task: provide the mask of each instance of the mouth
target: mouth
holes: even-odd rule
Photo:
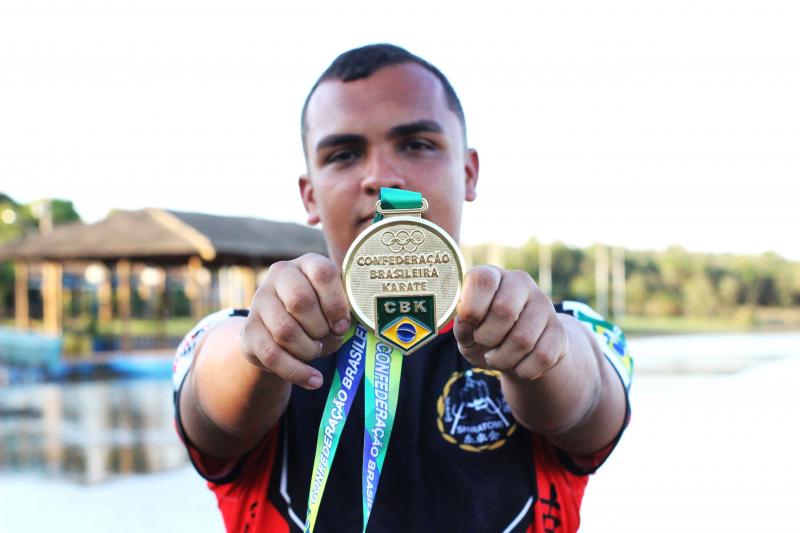
[[[363,231],[367,227],[372,224],[372,221],[374,217],[374,213],[370,213],[359,218],[356,222],[358,231]]]

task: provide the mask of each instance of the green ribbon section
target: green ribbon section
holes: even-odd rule
[[[417,192],[391,188],[382,187],[380,191],[380,205],[382,210],[401,209],[418,209],[422,207],[422,194]],[[383,215],[377,212],[376,213],[372,223],[377,222],[383,219]]]
[[[314,462],[310,484],[305,529],[305,533],[310,533],[314,530],[322,498],[346,420],[363,375],[367,341],[370,335],[365,327],[359,324],[355,327],[351,327],[345,335],[345,341],[336,354],[336,369],[334,373],[319,428]]]
[[[366,530],[372,508],[375,498],[393,427],[399,394],[403,355],[400,351],[380,341],[370,333],[367,342],[367,351],[365,393],[365,428],[362,470],[362,502],[363,520],[362,533]]]

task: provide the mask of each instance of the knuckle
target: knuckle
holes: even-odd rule
[[[270,282],[269,278],[267,276],[261,284],[257,287],[252,300],[251,306],[256,305],[263,299],[268,292],[268,289],[266,288]]]
[[[522,281],[527,282],[532,279],[528,272],[521,270],[511,270],[506,273],[506,276],[510,276],[512,280],[518,281]]]
[[[481,346],[486,347],[495,347],[497,343],[492,333],[485,329],[480,329],[475,331],[474,336],[475,343]]]
[[[340,298],[335,298],[332,302],[327,305],[326,314],[328,317],[332,317],[336,318],[343,317],[347,316],[349,312],[349,307],[347,303],[344,299]]]
[[[496,370],[504,371],[509,369],[513,367],[514,365],[510,358],[506,357],[507,354],[501,353],[501,350],[498,350],[487,353],[485,357],[487,364],[492,368]]]
[[[285,306],[291,315],[304,314],[311,310],[316,302],[316,296],[308,290],[294,290],[287,299]]]
[[[280,360],[282,356],[282,351],[276,346],[272,345],[265,348],[261,353],[259,358],[264,367],[270,370],[273,370]]]
[[[509,298],[496,298],[492,305],[492,312],[495,317],[496,318],[504,322],[515,321],[518,314],[518,309]]]
[[[270,265],[267,271],[267,279],[272,279],[280,275],[285,272],[290,267],[290,263],[286,261],[280,261]]]
[[[305,327],[308,328],[305,332],[307,336],[316,341],[320,341],[327,337],[331,332],[330,328],[326,320],[322,320],[320,321],[306,324]]]
[[[512,348],[516,352],[528,353],[535,347],[536,340],[531,332],[526,329],[515,328],[509,335],[508,341],[510,342]]]
[[[284,320],[276,325],[273,335],[275,341],[282,345],[286,345],[295,341],[298,336],[297,326],[288,320]]]
[[[310,252],[302,255],[294,260],[297,263],[304,263],[313,262],[317,261],[321,259],[325,259],[325,257],[316,253]]]
[[[255,316],[256,313],[251,312],[246,318],[243,325],[241,329],[241,333],[242,337],[248,337],[253,334],[254,329],[258,326],[258,322]]]
[[[338,269],[329,261],[319,261],[309,268],[309,276],[312,282],[315,286],[322,285],[328,285],[334,282],[338,278],[339,274]]]
[[[469,274],[469,276],[473,281],[476,286],[482,289],[493,289],[497,284],[499,276],[499,272],[494,268],[486,266],[481,266],[473,269]]]
[[[477,309],[472,306],[466,305],[459,311],[459,319],[467,323],[472,325],[476,325],[480,323],[483,318]]]
[[[560,341],[566,341],[567,335],[567,330],[565,325],[562,321],[556,314],[553,310],[553,318],[549,321],[548,327],[553,329],[553,332]],[[571,319],[573,317],[568,317]]]
[[[534,305],[538,306],[542,309],[547,309],[548,314],[552,317],[556,315],[553,303],[549,296],[534,283],[531,295],[531,299]]]
[[[555,362],[556,357],[553,352],[547,349],[538,348],[531,353],[530,357],[532,357],[536,364],[537,368],[540,372],[550,368]]]

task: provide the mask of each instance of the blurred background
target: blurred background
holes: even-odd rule
[[[546,5],[407,2],[393,7],[358,1],[290,6],[247,1],[5,1],[0,7],[0,531],[223,530],[213,497],[191,468],[173,429],[171,356],[181,338],[202,315],[226,306],[246,306],[270,263],[325,248],[319,229],[307,227],[295,180],[305,169],[299,135],[299,109],[316,77],[340,51],[372,42],[394,42],[441,67],[459,93],[467,115],[469,141],[482,155],[478,200],[466,207],[461,239],[467,261],[527,270],[553,298],[585,301],[624,328],[635,360],[632,424],[614,454],[588,485],[581,531],[794,531],[798,474],[800,377],[800,216],[794,192],[800,173],[800,6],[787,0],[706,0],[649,4],[624,0]]]

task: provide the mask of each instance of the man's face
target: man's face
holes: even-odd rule
[[[332,80],[320,84],[309,102],[306,114],[306,153],[308,174],[300,177],[300,190],[311,224],[322,222],[332,261],[341,266],[346,251],[357,235],[371,223],[381,187],[391,187],[421,192],[430,205],[426,217],[458,240],[463,202],[475,199],[478,173],[478,157],[474,150],[466,149],[459,118],[448,106],[442,85],[432,73],[415,63],[405,63],[380,69],[367,78],[348,82]]]

